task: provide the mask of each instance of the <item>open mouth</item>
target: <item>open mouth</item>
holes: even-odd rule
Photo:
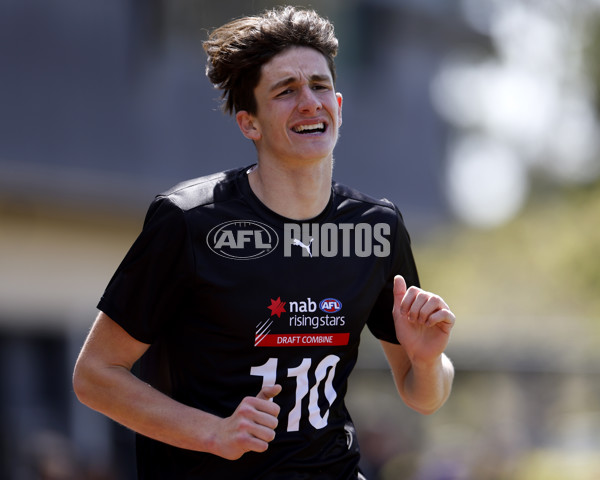
[[[291,128],[296,133],[303,134],[307,134],[324,133],[326,130],[326,124],[322,122],[308,125],[301,125]]]

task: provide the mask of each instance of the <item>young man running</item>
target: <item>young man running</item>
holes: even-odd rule
[[[388,201],[373,199],[332,180],[333,153],[342,119],[342,96],[335,91],[335,57],[338,45],[331,24],[312,11],[285,7],[231,22],[213,31],[205,44],[208,78],[223,91],[225,110],[234,114],[242,134],[256,145],[257,164],[185,182],[157,197],[149,209],[142,232],[112,278],[98,306],[100,311],[80,354],[74,373],[74,389],[82,402],[137,432],[138,475],[143,479],[360,479],[358,446],[352,422],[344,403],[348,377],[356,362],[361,331],[365,325],[379,339],[391,367],[399,394],[406,404],[425,415],[438,409],[449,395],[454,369],[444,353],[455,318],[443,299],[420,288],[408,236],[398,209]],[[142,368],[139,379],[130,372],[138,359]]]

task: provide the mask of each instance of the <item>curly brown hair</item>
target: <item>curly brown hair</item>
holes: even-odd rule
[[[268,10],[257,16],[248,16],[234,20],[214,30],[203,44],[204,49],[208,56],[206,75],[216,88],[222,90],[223,108],[225,112],[230,114],[243,110],[255,115],[257,108],[254,91],[259,82],[262,66],[279,53],[292,46],[304,46],[314,48],[325,56],[334,82],[336,78],[334,58],[337,54],[338,44],[332,23],[312,10],[287,6]]]

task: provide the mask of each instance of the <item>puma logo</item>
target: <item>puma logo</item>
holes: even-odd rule
[[[313,238],[311,238],[309,243],[310,244],[306,245],[301,241],[297,239],[293,239],[293,245],[298,246],[306,250],[311,258],[312,258],[311,247],[313,240]]]

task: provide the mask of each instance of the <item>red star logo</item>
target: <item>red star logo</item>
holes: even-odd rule
[[[279,319],[281,314],[287,312],[284,308],[286,302],[282,302],[279,296],[276,300],[271,299],[271,305],[267,307],[267,308],[271,310],[271,316],[277,315]]]

